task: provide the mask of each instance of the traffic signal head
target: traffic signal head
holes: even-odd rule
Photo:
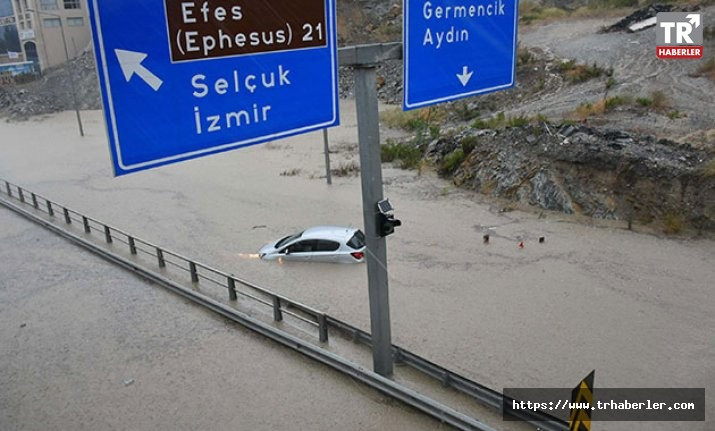
[[[378,233],[381,237],[385,237],[393,233],[394,233],[394,228],[402,225],[401,221],[394,218],[394,215],[389,215],[381,213],[377,213],[377,219]]]

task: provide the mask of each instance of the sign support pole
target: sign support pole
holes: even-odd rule
[[[377,202],[383,199],[383,192],[379,132],[379,121],[375,64],[364,64],[355,66],[355,93],[357,113],[364,224],[367,247],[367,265],[374,372],[389,378],[393,373],[393,365],[389,303],[386,250],[386,239],[378,235],[377,216],[378,211]]]
[[[332,184],[332,180],[330,160],[329,149],[328,133],[327,129],[323,129],[324,152],[325,156],[326,176],[328,186]]]

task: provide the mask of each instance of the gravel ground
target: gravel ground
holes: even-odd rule
[[[606,69],[613,68],[616,85],[608,94],[629,94],[635,96],[648,96],[655,90],[663,91],[667,96],[672,110],[677,110],[686,114],[686,118],[672,119],[663,114],[652,113],[648,114],[620,112],[607,118],[608,127],[615,129],[621,128],[673,139],[679,139],[697,129],[712,129],[715,124],[715,83],[707,78],[690,76],[712,55],[715,45],[711,39],[705,46],[706,57],[701,60],[676,61],[658,60],[655,55],[655,26],[637,33],[614,32],[610,33],[600,33],[601,28],[613,24],[616,20],[593,19],[589,20],[557,22],[538,26],[528,26],[520,30],[520,43],[527,47],[537,47],[558,58],[576,59],[578,63],[595,64]],[[581,85],[566,84],[549,94],[543,94],[532,100],[525,100],[522,106],[513,111],[531,115],[536,112],[549,116],[558,116],[575,109],[581,102],[592,102],[604,97],[604,85],[603,80],[593,80]],[[702,10],[704,23],[715,23],[715,5]]]

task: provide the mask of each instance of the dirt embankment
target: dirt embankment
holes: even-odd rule
[[[637,224],[655,224],[671,234],[687,227],[703,230],[715,230],[715,166],[710,152],[673,141],[612,130],[600,130],[582,125],[553,125],[541,123],[495,130],[470,130],[435,140],[424,148],[424,156],[439,167],[440,174],[452,178],[455,184],[489,195],[508,198],[518,202],[560,212],[583,214],[597,218],[629,220]]]
[[[715,81],[709,78],[708,70],[713,68],[715,41],[712,30],[715,19],[715,6],[700,7],[705,30],[705,58],[697,60],[660,60],[655,55],[655,26],[633,33],[625,30],[605,32],[608,28],[615,30],[621,18],[599,18],[557,21],[530,25],[520,29],[520,42],[524,48],[540,48],[549,57],[572,61],[580,65],[594,66],[611,72],[607,75],[575,84],[566,80],[555,90],[530,99],[507,114],[520,114],[542,113],[552,119],[568,118],[581,106],[592,105],[601,100],[617,96],[636,100],[640,98],[645,106],[656,92],[663,96],[662,109],[641,110],[635,103],[604,112],[597,112],[589,116],[589,123],[686,142],[693,141],[692,132],[712,130],[715,123],[714,99]]]
[[[75,83],[77,104],[80,110],[101,109],[101,102],[97,80],[96,67],[93,53],[89,51],[84,53],[70,62],[69,68],[65,65],[47,70],[40,79],[26,84],[10,87],[0,87],[0,117],[4,116],[11,120],[26,120],[28,117],[75,109],[72,87],[71,73]]]

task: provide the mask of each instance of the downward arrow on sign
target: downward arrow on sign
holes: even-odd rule
[[[473,71],[468,71],[468,66],[463,66],[463,69],[461,74],[456,75],[463,86],[466,86],[470,80],[473,74]]]
[[[135,74],[143,80],[156,92],[164,82],[140,63],[147,57],[146,53],[137,52],[119,49],[115,49],[115,53],[126,80],[129,82],[132,76]]]

